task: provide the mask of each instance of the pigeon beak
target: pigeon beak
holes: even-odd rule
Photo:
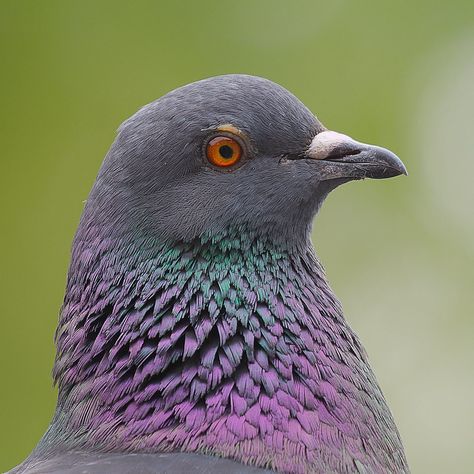
[[[402,161],[392,152],[384,148],[358,142],[346,135],[331,131],[323,131],[314,138],[306,152],[306,158],[317,160],[325,164],[321,171],[324,179],[346,178],[351,179],[358,179],[369,178],[380,179],[394,177],[402,174],[407,175],[407,171]]]

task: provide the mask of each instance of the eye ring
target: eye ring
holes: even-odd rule
[[[210,164],[220,168],[230,168],[240,162],[244,154],[244,150],[238,139],[230,135],[224,134],[223,134],[212,137],[207,143],[205,149],[206,157]]]

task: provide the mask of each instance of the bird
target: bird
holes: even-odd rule
[[[55,336],[56,352],[53,375],[58,391],[57,406],[49,427],[29,457],[10,472],[15,474],[64,473],[272,473],[409,473],[409,469],[400,435],[360,340],[348,324],[311,241],[312,221],[330,191],[352,180],[389,178],[408,173],[402,161],[388,149],[359,142],[344,134],[327,129],[299,99],[283,87],[265,78],[242,74],[230,74],[208,78],[179,87],[140,109],[122,124],[102,164],[85,206],[73,241],[65,295]]]

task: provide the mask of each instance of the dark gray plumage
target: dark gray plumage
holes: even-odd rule
[[[249,466],[227,459],[190,453],[129,454],[106,453],[71,453],[44,460],[30,466],[26,472],[30,474],[187,474],[191,473],[196,474],[270,474],[271,471]]]

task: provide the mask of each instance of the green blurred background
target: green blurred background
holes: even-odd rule
[[[212,75],[241,72],[265,76],[287,87],[304,101],[328,127],[395,150],[405,161],[411,176],[385,181],[370,181],[343,186],[329,197],[314,228],[314,242],[335,290],[345,306],[345,314],[364,342],[400,429],[413,473],[474,473],[473,345],[474,193],[474,1],[441,2],[424,1],[396,2],[335,0],[218,2],[0,0],[0,43],[1,219],[0,452],[0,471],[20,462],[38,441],[53,413],[56,394],[49,378],[54,356],[53,335],[63,294],[71,240],[94,177],[120,123],[140,107],[179,85]]]

